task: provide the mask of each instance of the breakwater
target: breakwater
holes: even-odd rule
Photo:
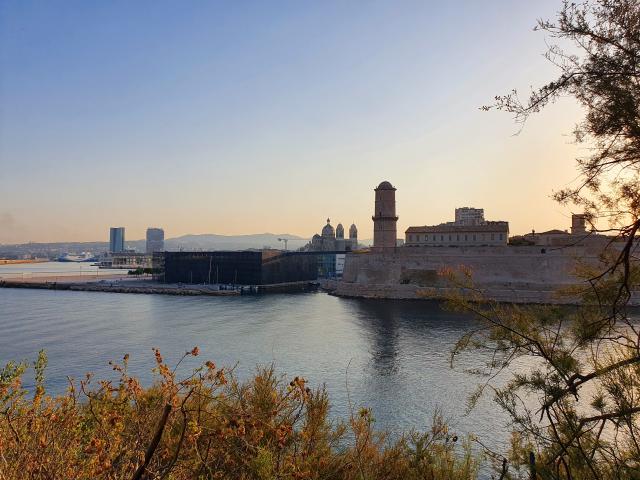
[[[77,283],[55,282],[27,282],[6,280],[8,281],[0,281],[0,288],[44,289],[51,290],[83,291],[96,292],[147,294],[182,295],[184,296],[203,295],[223,296],[239,295],[241,291],[235,290],[215,290],[192,287],[160,286],[124,284],[116,283]]]
[[[220,288],[219,286],[199,285],[191,285],[161,284],[149,282],[139,282],[132,280],[121,282],[111,282],[107,281],[95,282],[22,281],[18,280],[0,280],[0,288],[14,288],[77,291],[100,292],[139,294],[155,294],[189,296],[233,296],[247,294],[276,293],[309,292],[317,289],[317,282],[294,282],[283,284],[251,286],[241,286]]]

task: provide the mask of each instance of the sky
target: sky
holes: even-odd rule
[[[167,237],[198,233],[241,234],[271,232],[312,237],[330,217],[333,225],[357,223],[360,238],[372,238],[373,188],[385,179],[396,187],[399,238],[407,227],[452,221],[456,206],[484,207],[487,220],[509,220],[511,234],[570,227],[571,208],[555,204],[550,195],[576,180],[575,157],[581,153],[570,135],[582,112],[571,99],[563,99],[529,120],[521,131],[510,114],[478,109],[515,88],[524,93],[554,78],[557,72],[542,56],[550,39],[532,29],[537,18],[553,18],[561,4],[558,0],[430,1],[228,1],[9,1],[0,2],[0,244],[33,241],[107,241],[110,226],[125,226],[127,239],[143,239],[147,226],[163,226]]]

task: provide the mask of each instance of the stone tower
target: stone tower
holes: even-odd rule
[[[397,225],[398,216],[396,216],[395,191],[397,190],[387,181],[383,181],[375,190],[375,209],[373,218],[374,226],[374,239],[373,250],[381,252],[393,250],[396,246],[397,230]]]
[[[352,224],[349,229],[349,238],[352,242],[354,249],[357,245],[357,241],[358,233],[357,228],[355,224]]]
[[[586,226],[586,216],[583,214],[572,214],[572,219],[571,234],[578,235],[587,235]]]

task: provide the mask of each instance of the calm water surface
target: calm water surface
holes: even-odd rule
[[[487,397],[469,416],[464,415],[466,398],[480,380],[463,370],[480,366],[483,358],[467,354],[454,370],[449,367],[449,353],[456,340],[474,325],[473,320],[463,315],[444,312],[434,303],[341,299],[321,293],[218,298],[13,289],[0,289],[0,365],[10,360],[34,359],[39,349],[46,349],[49,358],[48,389],[55,392],[65,391],[67,374],[77,378],[90,370],[103,378],[111,374],[107,361],[120,359],[124,353],[131,353],[131,370],[149,383],[153,364],[152,347],[159,347],[169,363],[176,362],[183,353],[196,345],[201,349],[199,360],[211,359],[219,365],[234,366],[240,378],[246,378],[260,365],[274,363],[278,371],[290,377],[301,374],[314,385],[326,384],[332,403],[332,415],[345,417],[349,411],[349,396],[354,408],[365,405],[372,408],[379,428],[397,432],[411,428],[426,429],[435,410],[439,407],[458,433],[473,432],[489,445],[499,448],[507,438],[506,418]]]

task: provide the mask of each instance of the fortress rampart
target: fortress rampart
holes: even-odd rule
[[[471,269],[475,284],[486,292],[487,296],[499,301],[518,303],[572,303],[572,299],[559,297],[555,292],[560,288],[583,283],[574,274],[576,266],[581,262],[597,265],[602,246],[574,246],[555,249],[536,246],[446,247],[401,247],[382,253],[374,252],[352,253],[347,256],[342,280],[332,284],[329,288],[336,295],[350,297],[408,299],[441,297],[448,291],[447,282],[439,273],[444,267],[457,268],[461,265]],[[636,294],[632,303],[640,306],[640,298]]]

